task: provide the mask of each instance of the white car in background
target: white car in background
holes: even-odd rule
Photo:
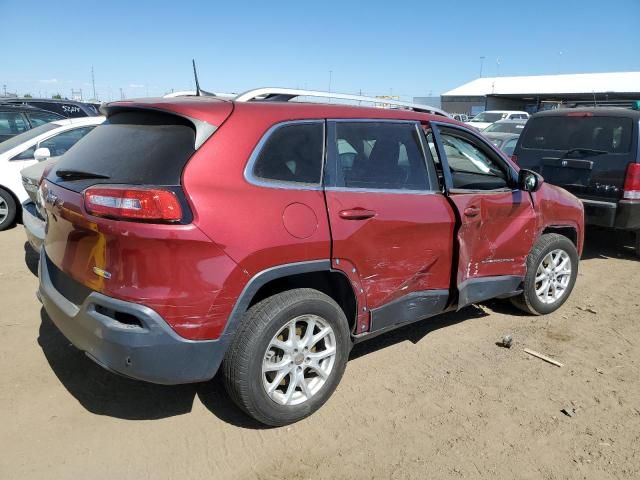
[[[79,140],[96,126],[104,122],[105,117],[99,116],[59,120],[42,125],[0,143],[0,231],[7,229],[22,212],[22,203],[29,199],[28,195],[23,186],[20,170],[51,157],[61,156]]]
[[[528,120],[530,116],[527,112],[521,111],[491,110],[493,111],[485,111],[477,115],[469,121],[464,123],[478,130],[482,130],[494,123],[501,120]]]

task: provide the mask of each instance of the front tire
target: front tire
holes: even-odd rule
[[[7,191],[1,188],[0,189],[0,231],[6,230],[8,228],[12,225],[15,219],[17,212],[16,203],[12,195]]]
[[[558,234],[543,234],[536,243],[527,258],[527,273],[524,280],[523,293],[512,299],[512,303],[523,311],[536,315],[548,314],[560,308],[569,296],[574,286],[577,277],[579,260],[577,251],[574,245],[568,238]]]
[[[296,422],[312,414],[326,402],[336,388],[344,373],[351,344],[347,320],[343,311],[333,299],[316,290],[304,288],[283,292],[264,299],[250,308],[236,333],[223,363],[222,369],[226,387],[231,398],[241,409],[260,422],[272,426],[280,426]]]

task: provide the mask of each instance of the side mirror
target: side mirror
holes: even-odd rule
[[[519,174],[518,183],[521,190],[530,192],[534,192],[539,190],[544,182],[543,177],[539,174],[533,171],[525,169],[520,169]]]
[[[34,155],[35,160],[40,161],[42,161],[48,159],[51,155],[50,151],[47,147],[42,147],[35,150]]]

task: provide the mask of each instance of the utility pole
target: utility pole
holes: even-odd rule
[[[480,56],[480,68],[479,77],[482,78],[483,70],[483,65],[485,58],[485,56]]]
[[[93,100],[97,100],[95,85],[94,68],[95,67],[91,66],[91,73],[93,92]]]
[[[6,86],[7,88],[6,84],[3,84],[3,93],[4,91],[3,95],[6,96]]]
[[[500,75],[500,57],[496,58],[496,69],[497,73],[496,76],[499,77]]]
[[[120,92],[120,99],[123,100],[125,99],[125,96],[122,88],[121,87],[119,88]]]

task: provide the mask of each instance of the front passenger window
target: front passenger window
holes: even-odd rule
[[[501,166],[486,153],[463,135],[459,135],[453,132],[442,131],[441,136],[453,183],[453,188],[458,189],[485,190],[503,189],[508,187],[507,175]]]

